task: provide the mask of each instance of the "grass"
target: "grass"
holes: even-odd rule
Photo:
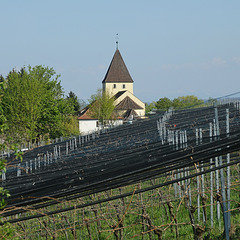
[[[178,192],[176,198],[173,184],[164,187],[109,202],[103,203],[82,209],[75,209],[71,211],[55,215],[13,224],[9,224],[1,228],[2,234],[7,232],[6,236],[2,235],[2,239],[87,239],[100,240],[107,239],[111,240],[116,239],[137,239],[141,240],[148,239],[177,239],[176,234],[179,240],[194,239],[194,235],[188,208],[189,199],[184,199],[184,194],[180,197]],[[205,174],[205,179],[206,213],[207,211],[206,223],[203,222],[203,210],[202,201],[200,207],[202,220],[198,221],[197,208],[193,215],[195,224],[201,226],[204,230],[202,239],[224,239],[223,232],[224,228],[222,214],[221,213],[220,225],[216,217],[216,201],[214,201],[214,225],[211,229],[210,214],[210,191],[209,174]],[[145,188],[165,181],[165,178],[157,178],[157,179],[145,181],[140,183],[104,192],[80,199],[73,200],[69,202],[63,202],[57,205],[42,209],[42,212],[70,206],[74,206],[94,200],[100,199],[117,194],[132,191],[135,189]],[[240,199],[239,165],[231,166],[231,179],[232,183],[231,188],[231,239],[238,239],[240,232],[240,217],[239,213]],[[197,207],[197,202],[196,179],[192,179],[190,184],[192,192],[192,206]],[[30,215],[29,212],[21,215]]]

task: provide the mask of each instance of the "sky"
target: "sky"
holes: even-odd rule
[[[102,85],[103,80],[116,49],[116,33],[119,37],[119,49],[131,76],[134,81],[134,94],[144,102],[151,102],[163,97],[173,99],[180,96],[194,95],[201,99],[216,98],[240,91],[240,0],[234,0],[134,0],[90,0],[86,1],[76,0],[0,0],[0,74],[6,77],[9,71],[14,68],[18,70],[24,66],[32,66],[41,65],[53,68],[60,76],[61,83],[66,96],[71,90],[81,99],[87,101]]]

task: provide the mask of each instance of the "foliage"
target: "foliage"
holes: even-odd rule
[[[156,103],[156,108],[159,109],[163,110],[167,110],[172,106],[172,102],[169,98],[165,97],[164,98],[160,98]]]
[[[112,98],[108,92],[100,90],[98,90],[96,94],[92,95],[90,101],[89,99],[90,105],[90,112],[92,117],[98,119],[102,124],[107,123],[105,122],[111,120],[115,117],[113,115],[115,107],[114,102],[115,99],[113,97]]]
[[[15,237],[14,236],[16,232],[16,229],[13,227],[14,226],[8,223],[5,223],[4,225],[0,227],[0,234],[1,238],[0,239],[19,239]]]
[[[196,96],[190,95],[188,96],[182,96],[174,99],[172,103],[172,106],[176,109],[184,108],[188,108],[190,107],[192,108],[198,106],[196,105],[200,105],[204,103],[204,101],[203,100],[199,100]]]
[[[13,236],[15,231],[10,224],[7,223],[0,227],[0,233],[1,239],[12,239]],[[8,190],[2,187],[0,187],[0,211],[7,205],[7,201],[6,200],[10,195]],[[2,134],[7,128],[6,119],[3,113],[2,105],[0,105],[0,134]],[[5,171],[6,173],[6,160],[1,158],[0,159],[0,177]],[[7,142],[5,138],[5,140],[4,142],[0,144],[0,150],[3,151],[5,150],[6,146],[12,149],[16,149],[15,148],[14,144],[9,146],[8,140]],[[1,75],[0,86],[2,90],[4,87],[4,80],[2,76]],[[19,152],[17,156],[16,154],[16,158],[20,157],[20,153]],[[0,97],[0,101],[1,103],[2,96],[1,94]],[[0,223],[2,220],[0,216],[0,218]]]
[[[78,135],[79,133],[79,123],[77,117],[77,116],[72,115],[74,116],[68,116],[65,122],[64,123],[65,127],[64,125],[65,132],[64,130],[64,135],[62,136]]]
[[[0,194],[1,198],[0,203],[0,209],[3,209],[6,205],[5,197],[6,199],[9,195],[9,192],[5,189],[2,187],[0,187]],[[2,107],[0,104],[0,133],[2,133],[7,127],[6,123],[5,125],[6,120],[5,115],[4,117]],[[6,161],[4,159],[0,159],[0,175],[1,177],[2,173],[6,171]],[[1,145],[0,143],[0,150],[3,151],[6,143],[2,143]],[[1,78],[1,89],[3,86],[3,78]],[[1,97],[0,100],[1,102]]]
[[[147,115],[152,109],[154,109],[156,106],[156,102],[152,102],[152,103],[147,104],[149,103],[145,103],[145,111]]]
[[[68,100],[70,105],[72,105],[74,108],[74,113],[76,116],[81,109],[80,102],[79,102],[77,97],[76,94],[71,91],[70,91],[67,97]]]
[[[156,108],[162,110],[167,110],[171,107],[173,107],[175,109],[187,108],[191,108],[198,107],[204,104],[204,101],[200,99],[193,95],[189,95],[185,96],[181,96],[171,100],[168,98],[167,97],[161,98],[156,102]]]
[[[9,129],[7,134],[12,136],[16,139],[29,141],[41,139],[43,136],[47,135],[51,138],[59,137],[66,131],[64,122],[68,120],[68,116],[74,113],[74,105],[68,100],[63,98],[63,90],[58,79],[59,77],[53,69],[48,67],[38,66],[33,67],[29,66],[28,68],[23,67],[19,72],[12,70],[4,81],[5,87],[1,87],[3,115],[5,115]]]
[[[76,98],[73,93],[68,96],[72,99],[64,99],[62,87],[58,81],[59,77],[52,68],[38,66],[31,68],[30,66],[26,69],[24,66],[18,73],[14,70],[9,73],[6,79],[0,76],[0,132],[3,142],[0,146],[0,150],[4,151],[7,148],[11,149],[15,151],[16,159],[20,159],[22,162],[22,152],[16,151],[17,149],[16,144],[11,141],[10,142],[11,136],[20,140],[24,139],[28,141],[39,139],[44,136],[54,137],[75,134],[79,133],[78,126],[77,117],[72,115],[77,111],[77,103],[71,100]],[[13,239],[15,231],[12,225],[7,223],[0,227],[0,233],[1,239]],[[0,186],[0,211],[8,204],[6,200],[10,195],[8,190]],[[6,170],[6,162],[4,159],[0,159],[0,177]]]

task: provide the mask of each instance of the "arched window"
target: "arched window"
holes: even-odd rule
[[[116,88],[116,84],[113,84],[113,88],[115,89]]]
[[[124,90],[126,88],[125,84],[123,84],[122,87]]]

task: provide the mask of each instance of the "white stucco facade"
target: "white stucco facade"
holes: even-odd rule
[[[81,135],[84,135],[92,133],[98,130],[98,120],[94,120],[96,119],[92,120],[79,120],[79,130]]]
[[[98,120],[79,120],[79,127],[80,135],[85,135],[90,134],[97,131],[101,130],[103,127],[99,122]],[[119,119],[111,121],[109,123],[104,126],[104,128],[110,128],[119,126],[123,124],[123,120],[122,119]]]

